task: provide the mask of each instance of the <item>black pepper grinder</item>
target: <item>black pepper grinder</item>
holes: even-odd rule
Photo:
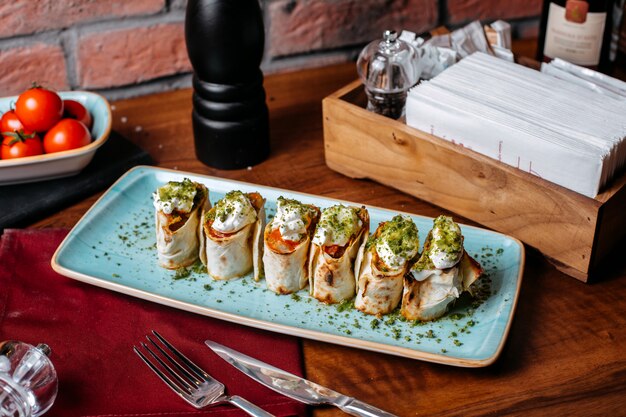
[[[192,118],[196,155],[201,162],[212,167],[223,169],[237,169],[254,165],[266,159],[269,154],[269,133],[268,112],[260,65],[264,48],[264,34],[263,19],[258,0],[189,0],[186,8],[185,35],[188,54],[194,70],[193,83],[193,109]]]

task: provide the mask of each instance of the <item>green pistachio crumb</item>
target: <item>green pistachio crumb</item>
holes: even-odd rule
[[[336,308],[338,312],[343,312],[347,310],[352,310],[354,307],[354,301],[352,300],[345,300],[338,304],[337,304]]]
[[[191,273],[191,270],[184,267],[177,269],[173,278],[175,280],[185,279],[189,277]]]

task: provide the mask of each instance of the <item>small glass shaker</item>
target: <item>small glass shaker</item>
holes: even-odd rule
[[[397,32],[388,30],[383,33],[383,39],[372,42],[361,51],[357,61],[357,70],[361,79],[365,86],[365,90],[368,98],[368,110],[396,119],[403,115],[408,89],[417,83],[419,76],[414,65],[416,49],[399,38]]]
[[[38,417],[50,409],[56,397],[58,386],[57,374],[49,358],[50,348],[44,344],[40,344],[36,347],[19,341],[6,341],[0,343],[0,417]]]

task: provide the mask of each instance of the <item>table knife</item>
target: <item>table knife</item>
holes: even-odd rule
[[[207,339],[204,343],[220,357],[251,378],[271,389],[293,399],[311,405],[331,404],[337,407],[348,414],[360,417],[396,417],[396,416],[351,397],[347,396],[295,375],[253,358]]]

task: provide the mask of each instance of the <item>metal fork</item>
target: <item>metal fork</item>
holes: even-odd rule
[[[241,397],[225,395],[225,386],[216,380],[186,357],[158,333],[152,329],[152,333],[161,344],[156,343],[149,335],[145,336],[151,345],[141,342],[141,346],[149,355],[144,354],[137,346],[133,346],[134,351],[148,366],[158,376],[175,392],[188,403],[198,409],[227,402],[233,404],[253,417],[274,417],[273,415]],[[159,353],[155,353],[151,347],[156,349]]]

